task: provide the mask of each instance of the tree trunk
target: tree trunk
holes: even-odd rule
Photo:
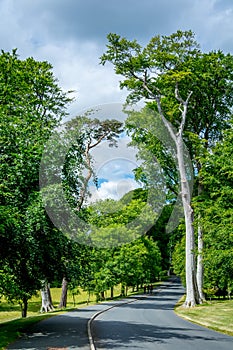
[[[186,262],[185,266],[186,276],[186,299],[184,303],[184,307],[192,307],[199,303],[200,299],[198,291],[196,278],[195,259],[194,250],[195,246],[194,241],[193,215],[193,210],[191,206],[191,196],[190,189],[186,173],[184,158],[183,144],[182,135],[178,135],[176,143],[177,151],[178,166],[179,170],[181,185],[181,193],[185,219],[186,233]]]
[[[121,286],[121,296],[125,296],[125,286],[123,283]]]
[[[171,125],[164,115],[161,104],[161,97],[160,93],[155,95],[148,87],[145,80],[144,82],[144,87],[149,94],[154,98],[157,103],[159,113],[163,122],[175,144],[176,148],[176,154],[178,162],[178,169],[180,177],[182,201],[185,219],[186,235],[186,260],[185,264],[186,282],[186,299],[184,303],[184,307],[191,307],[200,303],[200,298],[197,285],[194,249],[194,239],[193,216],[193,210],[191,206],[191,194],[187,174],[186,175],[185,156],[183,142],[183,132],[186,120],[189,100],[193,92],[190,92],[185,100],[183,100],[179,93],[178,84],[176,82],[175,93],[175,97],[180,104],[181,120],[179,127],[178,132],[175,132]]]
[[[43,288],[41,290],[42,304],[40,312],[46,312],[53,311],[54,309],[52,302],[51,294],[50,289],[50,285],[46,282],[45,281]]]
[[[21,306],[21,312],[22,318],[26,318],[27,316],[28,303],[28,299],[25,297],[23,297],[23,302]]]
[[[205,301],[205,297],[203,291],[203,277],[204,273],[203,256],[203,244],[204,246],[203,239],[203,234],[202,229],[199,222],[198,227],[198,247],[197,266],[197,284],[201,302]]]
[[[87,304],[88,305],[89,305],[90,299],[90,290],[88,290]]]
[[[114,287],[112,285],[111,290],[111,299],[115,298],[114,297]]]
[[[72,293],[73,303],[74,308],[76,305],[75,299],[75,295],[76,294]]]
[[[62,284],[62,290],[60,302],[58,307],[61,308],[65,308],[67,304],[67,297],[68,283],[66,277],[63,277]]]
[[[198,220],[198,247],[197,266],[197,283],[199,294],[200,294],[201,302],[205,301],[205,297],[203,291],[204,273],[203,254],[204,243],[203,240],[203,232],[200,221],[201,217],[201,216],[199,213]],[[200,180],[199,179],[198,186],[198,196],[199,194],[200,196],[203,191],[203,187]],[[199,171],[200,172],[201,167],[200,165]]]

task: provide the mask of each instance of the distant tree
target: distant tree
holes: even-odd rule
[[[91,118],[91,114],[95,111],[89,111],[83,116],[78,116],[65,124],[64,134],[62,136],[65,142],[69,141],[71,146],[67,155],[63,171],[63,185],[68,189],[69,195],[67,196],[73,198],[73,206],[76,206],[77,211],[80,211],[88,195],[88,186],[91,179],[95,183],[97,182],[96,175],[94,170],[92,150],[104,141],[108,142],[109,147],[117,147],[117,140],[120,134],[123,130],[122,127],[122,123],[116,120],[100,120],[96,118]]]

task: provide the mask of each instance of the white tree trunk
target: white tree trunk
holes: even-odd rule
[[[182,135],[178,135],[176,142],[177,152],[178,166],[180,175],[182,200],[184,212],[185,219],[186,233],[186,262],[185,266],[186,278],[186,299],[184,303],[184,307],[192,307],[199,303],[199,295],[197,287],[194,250],[195,246],[194,241],[193,215],[193,210],[191,206],[191,196],[190,189],[186,173],[184,158],[183,144]]]
[[[203,232],[200,221],[201,221],[201,214],[199,214],[198,217],[198,247],[197,266],[197,284],[199,293],[201,300],[201,302],[205,301],[205,297],[203,292],[204,274],[203,254],[204,243],[203,238]],[[198,195],[201,195],[202,191],[203,193],[203,188],[200,180],[199,179],[198,188]]]
[[[42,305],[40,311],[41,312],[47,312],[55,310],[52,304],[50,291],[50,287],[48,283],[46,282],[45,281],[42,290],[41,288]]]
[[[185,264],[186,280],[186,299],[184,303],[184,307],[191,307],[200,303],[200,296],[198,290],[195,263],[194,241],[193,214],[193,210],[191,206],[191,194],[185,166],[185,158],[183,146],[183,132],[186,120],[189,100],[193,92],[189,93],[186,100],[183,100],[179,93],[178,87],[178,83],[176,84],[175,91],[175,96],[180,105],[181,117],[181,121],[179,126],[178,133],[175,133],[173,128],[164,115],[161,104],[161,96],[159,92],[155,94],[148,88],[146,79],[143,81],[145,90],[149,93],[150,96],[154,98],[157,103],[159,113],[165,126],[167,129],[176,146],[176,154],[178,162],[178,169],[180,177],[182,201],[185,219],[186,233],[186,260]]]
[[[203,245],[204,247],[203,240],[203,234],[202,229],[200,223],[198,225],[198,247],[197,266],[197,284],[201,302],[205,301],[205,297],[203,291],[203,277],[204,273],[203,256]]]

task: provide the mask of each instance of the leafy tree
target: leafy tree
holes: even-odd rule
[[[204,259],[206,268],[205,275],[205,286],[217,287],[223,290],[227,290],[232,291],[233,277],[233,268],[232,261],[233,253],[232,249],[233,239],[232,221],[233,213],[233,208],[232,204],[233,198],[233,184],[232,179],[233,169],[232,162],[233,134],[232,123],[231,128],[224,132],[223,140],[217,143],[210,155],[203,160],[203,166],[200,174],[204,188],[204,192],[198,198],[196,204],[197,210],[201,211],[201,223],[205,230],[205,240]]]
[[[90,238],[93,245],[100,247],[114,247],[131,242],[147,232],[150,227],[154,224],[157,216],[149,205],[140,199],[132,199],[126,205],[124,201],[116,201],[108,199],[104,201],[99,201],[88,208],[88,212],[87,219],[91,226]]]
[[[188,177],[184,151],[183,139],[188,141],[190,153],[194,158],[197,171],[199,171],[201,165],[197,158],[221,135],[221,128],[226,125],[232,105],[232,56],[217,52],[202,54],[191,31],[179,31],[169,36],[155,36],[144,49],[135,41],[130,41],[115,34],[108,34],[109,42],[106,53],[102,55],[101,61],[104,65],[108,61],[114,64],[116,73],[122,75],[124,79],[119,86],[127,88],[130,92],[128,101],[134,102],[143,98],[151,109],[158,113],[174,144],[178,166],[177,171],[181,184],[182,201],[184,210],[186,226],[186,286],[187,292],[185,306],[192,306],[201,301],[200,291],[201,287],[197,288],[197,284],[195,270],[193,212],[191,205],[191,196]],[[153,150],[155,156],[159,156],[161,163],[166,164],[171,154],[161,153],[161,145],[157,142]],[[173,185],[177,177],[175,173],[170,171],[166,165],[164,169],[167,177],[167,184]],[[146,146],[150,144],[145,130],[143,137],[147,140]],[[136,137],[140,137],[140,122]],[[178,129],[174,131],[169,121]],[[201,257],[201,251],[197,256]]]
[[[81,243],[90,243],[87,235],[85,221],[85,202],[89,194],[88,188],[91,180],[97,185],[97,179],[94,171],[92,150],[102,142],[107,141],[110,147],[117,146],[117,139],[122,130],[122,123],[115,120],[101,120],[89,117],[96,111],[88,111],[85,115],[76,117],[65,123],[61,129],[54,133],[46,147],[43,157],[41,169],[41,182],[43,189],[43,196],[46,203],[47,210],[54,224],[74,239]],[[60,306],[66,306],[67,289],[71,271],[68,269],[64,274],[62,286],[62,294],[65,298],[61,298]],[[82,251],[80,246],[80,252]]]
[[[1,174],[1,204],[16,205],[20,207],[25,207],[31,192],[39,189],[38,179],[40,160],[45,142],[49,137],[53,128],[58,125],[62,117],[66,116],[66,106],[71,101],[66,94],[59,87],[55,78],[52,73],[52,66],[46,62],[37,62],[33,58],[29,58],[24,61],[20,60],[15,50],[11,53],[2,52],[0,59],[0,97],[1,105],[0,109],[1,123]]]
[[[231,159],[232,149],[232,128],[224,131],[223,139],[216,144],[211,153],[206,156],[202,161],[202,168],[199,175],[202,179],[203,190],[199,196],[195,197],[194,202],[195,211],[200,214],[201,224],[205,232],[204,243],[203,257],[205,265],[205,277],[204,288],[207,294],[215,294],[218,290],[232,292],[232,282],[233,278],[232,271],[232,215],[232,163]],[[177,243],[173,256],[174,271],[179,274],[183,280],[185,268],[184,262],[185,250],[184,236],[181,241]]]
[[[144,283],[151,283],[157,279],[161,270],[161,255],[158,247],[156,242],[146,236],[142,236],[142,237],[131,243],[126,245],[123,245],[119,251],[116,257],[119,268],[120,278],[120,282],[122,283],[123,289],[122,293],[124,294],[124,287],[141,285]]]
[[[5,207],[7,211],[12,212],[4,220],[12,216],[15,223],[12,228],[6,231],[4,248],[6,253],[1,257],[3,266],[12,277],[12,288],[4,292],[11,299],[16,299],[22,302],[22,315],[26,317],[27,307],[27,301],[40,285],[41,270],[37,260],[38,244],[28,226],[27,215],[36,193],[39,189],[39,168],[44,145],[54,128],[66,114],[66,107],[71,100],[66,93],[61,90],[52,72],[52,66],[47,62],[39,62],[31,58],[20,60],[15,49],[11,53],[2,51],[0,57],[0,124],[1,128],[0,139],[0,195],[1,205]]]
[[[97,184],[97,181],[93,165],[93,157],[91,153],[94,148],[98,146],[102,142],[107,141],[110,147],[117,147],[117,140],[120,134],[123,130],[122,127],[122,123],[115,120],[100,120],[96,118],[92,118],[88,117],[95,111],[91,111],[83,116],[78,116],[65,124],[65,131],[63,137],[66,142],[67,138],[71,146],[67,155],[63,171],[64,180],[63,181],[63,185],[68,189],[69,197],[73,198],[73,205],[75,205],[77,210],[80,211],[88,194],[88,186],[91,179]]]

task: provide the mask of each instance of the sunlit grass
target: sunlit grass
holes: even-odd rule
[[[0,301],[0,323],[12,320],[17,318],[21,318],[21,308],[19,304],[12,304],[7,302],[3,297]],[[80,294],[73,296],[69,291],[67,298],[67,309],[73,308],[78,306],[78,305],[87,303],[88,297],[87,292],[80,290]],[[41,301],[41,296],[39,292],[38,294],[30,299],[28,303],[28,311],[27,316],[35,316],[40,315]],[[61,288],[51,288],[51,292],[53,304],[56,310],[57,309],[60,301],[61,292]],[[90,302],[95,302],[95,296],[90,294]]]
[[[233,300],[213,300],[197,306],[193,308],[183,308],[180,304],[182,303],[177,304],[180,305],[174,310],[178,315],[190,321],[217,331],[233,336]]]

